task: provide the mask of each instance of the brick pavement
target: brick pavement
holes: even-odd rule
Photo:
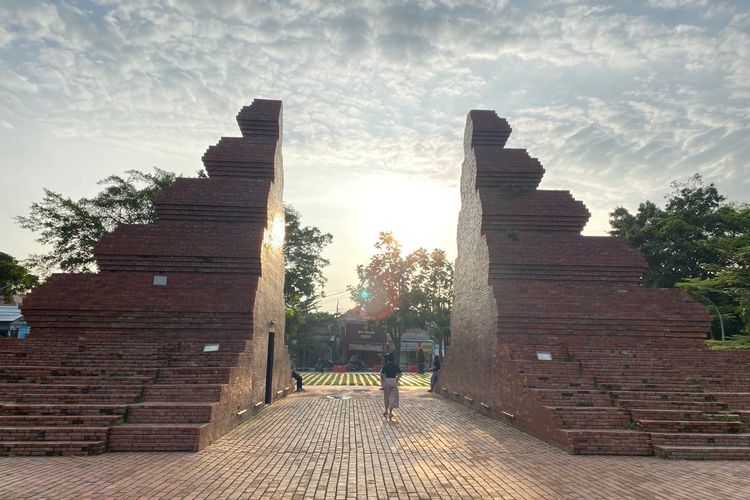
[[[667,461],[651,457],[572,456],[458,404],[416,389],[402,389],[402,405],[397,422],[387,422],[381,415],[381,392],[367,387],[320,387],[280,400],[200,453],[113,453],[84,457],[0,457],[0,498],[265,498],[362,499],[511,498],[650,498],[747,498],[750,491],[750,462],[720,462]],[[329,395],[345,395],[351,399],[331,399]]]

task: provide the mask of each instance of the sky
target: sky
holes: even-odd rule
[[[26,214],[47,188],[77,199],[97,193],[99,179],[130,170],[155,167],[194,176],[204,150],[223,136],[238,136],[235,113],[254,98],[282,99],[284,106],[285,201],[300,211],[303,224],[315,226],[335,237],[324,255],[332,262],[326,270],[328,297],[319,304],[326,311],[350,306],[343,289],[356,283],[356,265],[368,262],[379,231],[393,231],[406,250],[441,248],[455,259],[463,128],[469,109],[492,109],[509,121],[514,131],[507,146],[525,148],[546,167],[542,189],[569,189],[593,214],[584,234],[599,235],[609,231],[608,215],[617,205],[633,210],[647,198],[661,204],[672,180],[685,180],[697,172],[734,202],[750,202],[750,2],[709,0],[575,1],[288,1],[284,2],[65,0],[55,2],[0,0],[0,250],[20,259],[41,249],[32,233],[18,227],[13,217]]]

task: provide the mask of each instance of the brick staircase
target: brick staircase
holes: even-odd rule
[[[281,102],[256,100],[236,116],[243,137],[222,139],[203,156],[208,179],[178,179],[158,195],[154,204],[161,221],[150,225],[122,225],[102,239],[93,250],[100,271],[95,274],[56,274],[24,300],[23,313],[32,330],[25,340],[0,339],[0,455],[85,455],[111,451],[198,451],[267,404],[284,395],[289,386],[289,364],[284,343],[283,258],[281,241],[274,241],[276,226],[283,227],[281,143]]]
[[[539,339],[533,344],[514,344],[510,350],[528,389],[533,392],[545,409],[553,413],[556,427],[568,452],[580,454],[627,454],[655,455],[666,458],[705,459],[750,459],[750,393],[747,381],[735,375],[736,386],[709,386],[698,381],[710,380],[721,363],[705,363],[714,354],[695,344],[680,350],[670,349],[670,345],[632,348],[632,338],[621,341],[628,348],[583,346],[571,342],[553,349],[551,361],[536,360],[536,352],[550,352],[551,339]],[[693,366],[702,366],[703,376],[694,370]],[[613,347],[616,339],[607,339]],[[731,358],[736,361],[742,355],[735,355]]]
[[[204,343],[193,337],[189,343],[178,339],[140,342],[131,337],[109,338],[107,342],[97,341],[96,334],[77,338],[73,343],[56,343],[54,338],[29,337],[22,348],[1,351],[0,382],[0,455],[84,455],[112,451],[199,450],[207,444],[207,430],[217,407],[228,389],[231,371],[235,366],[243,344],[224,342],[219,352],[202,352]]]

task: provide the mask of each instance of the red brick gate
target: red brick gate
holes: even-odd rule
[[[689,300],[680,290],[642,288],[639,281],[645,264],[641,256],[618,238],[580,235],[589,215],[586,207],[567,192],[537,189],[545,169],[523,149],[504,148],[512,128],[492,111],[471,111],[467,118],[461,186],[462,205],[458,227],[458,254],[452,324],[452,345],[441,374],[441,393],[507,421],[573,453],[647,455],[681,458],[750,458],[750,352],[721,353],[707,350],[703,341],[709,328],[709,317],[703,308]]]

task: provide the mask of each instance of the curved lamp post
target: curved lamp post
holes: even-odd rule
[[[721,336],[721,341],[725,341],[725,332],[724,327],[723,318],[719,309],[717,305],[709,298],[699,294],[692,291],[688,291],[688,294],[693,295],[697,297],[705,300],[713,306],[718,316],[720,322]]]

